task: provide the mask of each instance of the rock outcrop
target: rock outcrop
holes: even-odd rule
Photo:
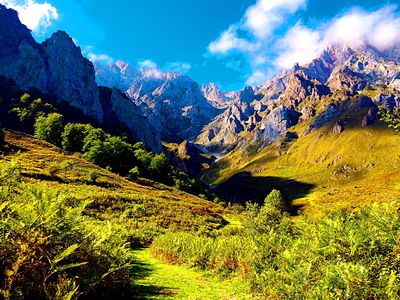
[[[215,83],[209,83],[211,84],[201,86],[201,90],[204,96],[209,102],[209,103],[215,107],[220,108],[226,108],[229,104],[230,101],[234,100],[239,97],[239,93],[237,92],[225,92],[220,89]]]
[[[21,89],[36,88],[42,92],[53,97],[55,101],[64,101],[81,110],[88,116],[102,122],[103,114],[99,101],[93,66],[87,59],[83,57],[80,50],[66,33],[59,31],[41,44],[36,43],[27,27],[20,23],[17,12],[0,4],[0,75],[13,80]]]
[[[297,124],[299,120],[301,114],[296,111],[285,106],[280,106],[271,111],[271,112],[265,119],[262,123],[260,128],[256,135],[256,139],[258,142],[261,141],[264,143],[269,143],[275,141],[281,134],[286,133],[289,128]]]
[[[100,121],[103,119],[103,112],[100,105],[98,92],[94,74],[94,68],[91,62],[82,56],[80,48],[75,45],[71,37],[62,31],[57,31],[41,45],[45,53],[44,57],[47,65],[47,72],[48,76],[47,91],[50,95],[54,95],[58,101],[66,101],[71,105],[80,109],[87,115],[91,116]]]
[[[163,141],[172,142],[180,142],[184,140],[192,140],[196,138],[204,126],[211,122],[214,117],[218,115],[221,111],[210,104],[203,95],[198,84],[188,77],[177,73],[166,73],[160,78],[155,78],[143,77],[133,82],[127,93],[130,97],[142,110],[144,114],[158,131]]]
[[[144,142],[148,148],[157,153],[162,152],[161,140],[158,133],[146,117],[142,115],[141,109],[135,105],[126,95],[116,88],[112,88],[100,87],[100,94],[101,104],[104,111],[104,123],[112,127],[117,122],[123,125],[133,137],[136,140]]]

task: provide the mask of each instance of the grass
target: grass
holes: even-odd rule
[[[225,222],[222,216],[225,210],[222,206],[202,199],[178,190],[149,180],[141,179],[139,183],[132,182],[103,168],[98,167],[83,159],[80,154],[66,153],[52,145],[22,133],[11,131],[6,131],[6,150],[0,158],[0,165],[4,162],[17,158],[22,168],[23,180],[27,183],[33,185],[40,183],[50,190],[61,191],[77,198],[92,201],[86,213],[97,219],[108,221],[123,225],[129,230],[144,235],[148,235],[161,233],[167,230],[211,230],[221,227]],[[142,212],[139,216],[129,212],[140,206]]]
[[[248,286],[240,279],[235,277],[224,280],[212,273],[182,266],[167,264],[160,261],[152,257],[149,249],[135,250],[135,254],[138,260],[147,267],[147,274],[142,278],[136,281],[138,293],[138,299],[170,299],[168,298],[197,300],[207,299],[211,300],[236,299],[254,299],[249,296]],[[147,295],[142,297],[141,291]]]

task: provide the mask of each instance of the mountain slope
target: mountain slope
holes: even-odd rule
[[[143,179],[138,183],[131,182],[124,178],[92,164],[81,158],[80,154],[71,154],[62,152],[59,148],[25,134],[13,131],[6,131],[5,139],[7,143],[4,154],[0,160],[0,165],[13,159],[17,159],[22,168],[23,181],[32,185],[43,184],[48,191],[53,190],[67,193],[80,199],[91,201],[88,214],[96,218],[111,221],[126,227],[127,230],[132,231],[132,238],[142,236],[150,240],[152,235],[162,232],[166,229],[171,228],[182,230],[196,229],[202,227],[217,228],[225,222],[222,217],[224,209],[213,203],[164,185]],[[123,217],[129,210],[133,210],[139,207],[144,208],[144,213],[133,219]]]
[[[96,79],[99,84],[111,87],[116,87],[122,90],[141,109],[143,114],[148,118],[157,131],[160,136],[162,141],[169,142],[181,142],[184,140],[193,140],[200,132],[202,128],[210,122],[217,115],[223,111],[224,105],[215,104],[205,98],[199,85],[189,77],[181,74],[169,72],[163,72],[155,67],[147,69],[137,70],[128,64],[118,60],[115,64],[102,64],[95,61]]]
[[[216,166],[205,177],[219,185],[216,190],[221,196],[233,201],[262,200],[272,188],[280,189],[289,201],[293,201],[293,211],[299,208],[310,214],[318,214],[323,211],[338,208],[352,208],[361,206],[374,201],[398,201],[400,194],[400,158],[398,154],[400,150],[400,135],[380,122],[365,127],[364,119],[370,110],[365,104],[362,97],[354,97],[341,106],[352,107],[320,127],[313,127],[319,115],[290,128],[290,132],[299,138],[289,139],[284,136],[260,151],[251,143],[237,149],[218,161]]]
[[[95,71],[92,63],[82,56],[81,50],[65,32],[59,30],[41,44],[34,40],[28,28],[19,21],[17,12],[0,4],[0,75],[15,82],[20,89],[25,90],[36,88],[49,97],[52,103],[71,106],[82,111],[84,115],[91,118],[93,122],[101,125],[106,123],[110,124],[117,119],[135,139],[146,142],[147,146],[155,152],[162,152],[159,136],[154,133],[152,126],[132,101],[125,101],[126,108],[121,109],[120,97],[112,97],[108,106],[103,108],[99,94],[98,86],[95,81]],[[109,119],[110,114],[117,118]],[[114,99],[118,103],[112,103]],[[125,67],[120,65],[121,70]]]
[[[196,142],[212,149],[228,150],[247,141],[252,140],[256,143],[267,145],[277,139],[280,134],[286,134],[290,127],[315,116],[321,105],[329,100],[336,101],[341,101],[360,92],[366,88],[377,87],[381,85],[387,85],[391,94],[397,97],[400,72],[399,58],[395,49],[389,53],[382,53],[369,46],[365,46],[354,50],[342,45],[332,45],[322,52],[320,56],[307,65],[302,66],[296,65],[291,69],[282,72],[261,86],[253,88],[253,93],[249,93],[245,100],[241,97],[230,104],[228,109],[214,119],[212,123],[205,127]],[[300,116],[299,120],[296,114]]]

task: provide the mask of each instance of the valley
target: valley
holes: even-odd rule
[[[322,38],[329,30],[308,30],[299,22],[287,34],[299,31],[322,43],[316,51],[298,56],[300,62],[277,68],[278,54],[275,62],[258,52],[305,50],[266,47],[267,38],[254,31],[249,42],[241,37],[251,25],[243,21],[251,15],[271,9],[278,15],[289,10],[285,3],[261,0],[249,7],[242,21],[221,34],[220,43],[212,41],[202,59],[230,47],[239,52],[248,51],[250,68],[268,64],[268,68],[258,72],[258,84],[248,80],[241,90],[225,91],[218,83],[198,81],[189,75],[214,66],[210,63],[192,65],[182,62],[168,62],[162,67],[148,59],[132,63],[93,53],[93,46],[80,46],[80,41],[61,29],[42,37],[23,22],[26,16],[16,5],[0,0],[0,297],[6,299],[366,299],[400,299],[400,49],[397,42],[382,45],[379,38]],[[374,23],[382,13],[389,14],[384,29],[400,23],[395,6],[371,12]],[[233,60],[225,63],[237,72],[248,72]],[[323,25],[333,30],[337,21]],[[287,43],[286,36],[277,42]],[[347,17],[338,15],[338,22]]]

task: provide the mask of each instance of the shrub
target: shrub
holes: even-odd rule
[[[25,93],[18,100],[14,100],[14,102],[10,111],[11,114],[15,114],[18,119],[18,123],[17,129],[24,130],[28,132],[32,132],[34,124],[36,118],[40,116],[45,116],[45,115],[56,111],[54,107],[50,104],[44,102],[41,98],[33,99],[30,95]]]
[[[138,167],[135,167],[130,170],[128,175],[130,180],[134,181],[138,180],[139,176],[140,176],[140,172]]]
[[[263,207],[249,203],[245,212],[245,221],[241,230],[236,230],[234,235],[226,235],[227,230],[220,231],[214,236],[189,233],[172,233],[162,236],[156,237],[151,248],[154,253],[171,261],[206,268],[211,268],[223,274],[237,272],[247,279],[254,293],[261,298],[286,299],[398,299],[400,295],[400,248],[399,244],[400,230],[400,212],[396,206],[387,206],[375,204],[364,208],[358,213],[343,211],[332,212],[318,220],[300,216],[294,222],[283,213],[272,221],[265,220],[265,216],[269,215],[262,211],[268,207],[267,213],[271,212],[271,206],[276,208],[276,204],[280,198],[278,193],[274,192]]]
[[[90,170],[88,174],[88,182],[92,183],[96,183],[98,179],[100,176],[100,175],[97,171],[93,170]]]
[[[135,150],[134,151],[134,155],[140,166],[142,170],[146,170],[146,171],[150,169],[150,166],[153,159],[153,154],[150,152],[145,151],[147,150],[141,149],[137,149]]]
[[[117,291],[125,290],[131,280],[129,276],[129,270],[131,263],[131,255],[125,245],[126,237],[106,223],[93,221],[82,214],[87,203],[71,197],[51,192],[48,188],[34,187],[25,185],[20,188],[18,193],[13,194],[0,204],[0,266],[2,273],[0,277],[0,294],[6,299],[69,299],[87,295],[93,296],[97,294],[107,298],[107,292],[110,296]]]
[[[46,116],[41,116],[37,117],[35,123],[34,127],[34,131],[35,137],[41,139],[58,146],[61,144],[61,136],[63,129],[63,115],[56,113],[52,113]]]
[[[64,130],[62,134],[62,148],[67,151],[76,152],[81,152],[84,145],[84,141],[86,137],[92,128],[92,126],[88,124],[74,123],[69,123],[65,125]]]
[[[21,172],[22,168],[17,160],[12,160],[10,163],[2,164],[0,168],[0,189],[1,193],[0,196],[5,199],[11,192],[15,190],[16,187],[20,184],[21,180]]]
[[[91,147],[92,147],[99,143],[105,142],[108,137],[108,135],[102,129],[98,128],[91,128],[87,133],[83,141],[83,146],[81,151],[86,152],[90,151]]]
[[[128,143],[124,141],[119,137],[108,137],[106,141],[104,142],[99,141],[95,142],[88,152],[84,153],[84,158],[102,167],[110,167],[112,171],[122,174],[127,174],[134,164],[134,155],[132,146]]]
[[[169,178],[170,164],[168,159],[164,153],[156,155],[152,158],[149,168],[154,178],[160,181],[166,182]]]

